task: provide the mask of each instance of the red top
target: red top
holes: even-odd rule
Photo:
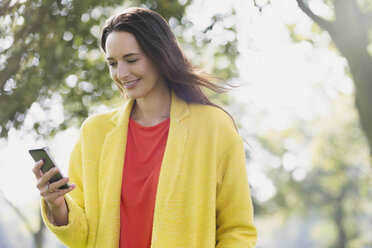
[[[123,174],[120,213],[121,220],[120,241],[120,248],[149,248],[151,244],[153,218],[157,188],[158,181],[160,170],[169,130],[170,118],[152,127],[146,127],[142,126],[131,119],[129,121],[125,158]]]

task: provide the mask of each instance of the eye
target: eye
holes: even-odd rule
[[[134,62],[138,61],[138,59],[133,59],[126,61],[131,64],[132,63],[136,63]]]
[[[107,64],[109,65],[107,66],[112,67],[114,66],[118,63],[114,62],[111,62]]]

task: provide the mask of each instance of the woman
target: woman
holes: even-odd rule
[[[59,190],[70,178],[66,178],[54,183],[47,183],[56,170],[41,174],[42,161],[35,164],[34,171],[42,199],[42,216],[48,228],[68,247],[203,247],[254,247],[257,235],[253,220],[253,212],[246,172],[243,144],[229,115],[220,108],[211,103],[201,90],[201,86],[217,91],[221,89],[206,78],[195,73],[194,69],[182,52],[166,21],[157,13],[143,8],[132,8],[109,19],[102,32],[101,45],[109,65],[111,76],[119,87],[120,92],[128,98],[124,106],[110,112],[89,117],[82,125],[79,139],[71,155],[69,175],[73,184],[67,189]]]

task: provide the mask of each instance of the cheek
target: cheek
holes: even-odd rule
[[[157,78],[159,73],[158,72],[158,71],[154,65],[150,63],[146,63],[144,67],[143,68],[143,73],[147,74],[148,75],[153,78]]]
[[[113,79],[116,81],[117,81],[117,74],[115,69],[114,68],[110,68],[109,73],[110,71],[110,75],[112,78]]]

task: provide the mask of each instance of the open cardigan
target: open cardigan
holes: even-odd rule
[[[253,220],[253,210],[247,177],[244,150],[242,140],[229,116],[223,110],[211,106],[196,104],[188,104],[172,93],[169,134],[160,172],[154,214],[151,248],[172,248],[179,247],[190,248],[194,247],[207,248],[215,247],[222,248],[247,248],[255,246],[257,235]],[[118,247],[120,231],[120,198],[128,122],[134,99],[129,99],[124,106],[109,112],[89,117],[82,125],[79,139],[71,155],[69,170],[70,181],[76,184],[76,188],[65,197],[69,209],[67,225],[58,227],[50,223],[47,217],[46,202],[42,200],[42,216],[48,228],[68,247]]]

